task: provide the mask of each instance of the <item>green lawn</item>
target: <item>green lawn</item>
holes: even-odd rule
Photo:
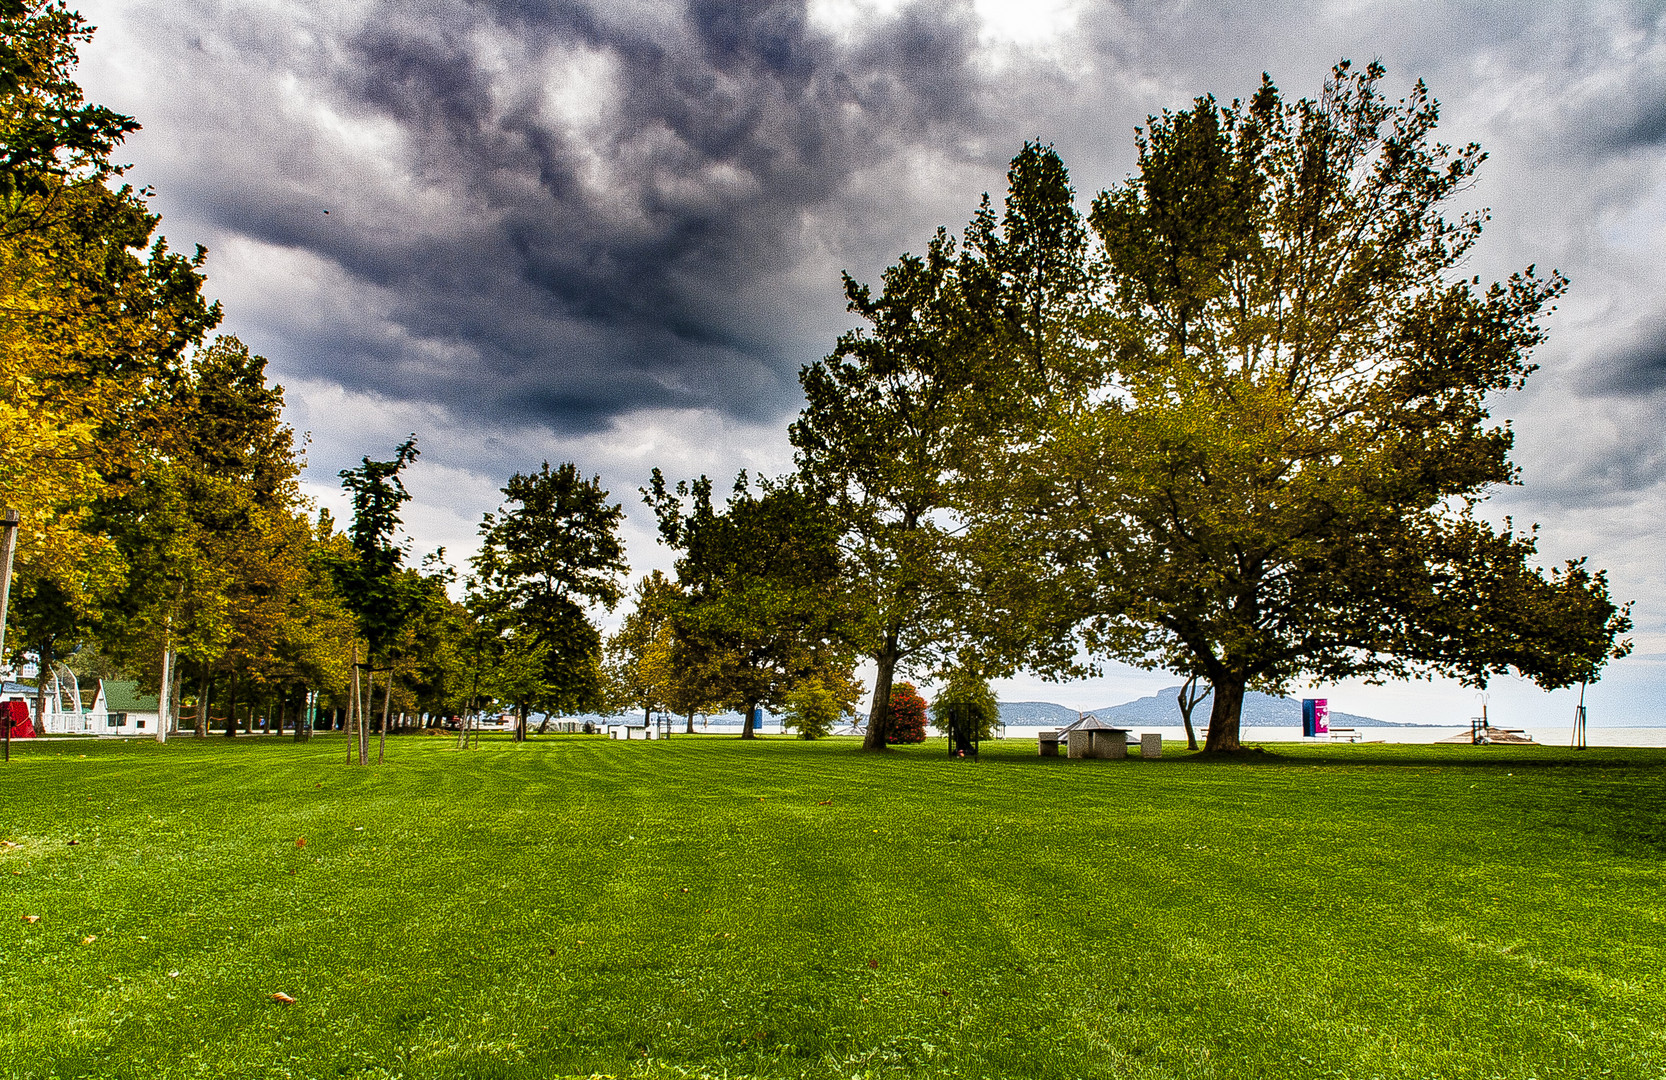
[[[948,760],[939,741],[874,760],[847,742],[695,738],[631,743],[567,736],[458,752],[447,737],[393,739],[384,767],[348,768],[339,736],[301,745],[275,740],[17,744],[0,780],[0,882],[0,1077],[1132,1077],[1661,1077],[1666,1071],[1665,751],[1383,746],[1277,747],[1279,757],[1248,764],[1038,759],[1030,742],[991,746],[980,763]]]

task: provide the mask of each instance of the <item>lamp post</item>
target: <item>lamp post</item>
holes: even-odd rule
[[[4,663],[5,634],[16,532],[20,524],[21,516],[19,510],[7,508],[0,517],[0,525],[5,533],[0,548],[0,668]],[[3,760],[8,762],[12,723],[9,711],[4,716],[4,745]]]

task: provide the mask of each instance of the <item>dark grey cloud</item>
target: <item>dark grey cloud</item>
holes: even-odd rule
[[[1627,397],[1656,395],[1666,390],[1666,324],[1657,323],[1639,330],[1632,340],[1609,347],[1598,354],[1593,362],[1588,386],[1592,395]]]
[[[802,3],[725,3],[697,0],[671,18],[633,18],[606,4],[437,4],[417,15],[407,3],[377,5],[337,40],[301,45],[281,36],[251,36],[212,20],[200,32],[244,69],[299,79],[317,108],[388,131],[395,182],[323,163],[315,173],[279,159],[262,180],[232,173],[193,177],[191,193],[218,229],[265,244],[309,252],[393,299],[378,333],[346,324],[290,329],[286,365],[295,373],[447,404],[465,412],[582,431],[643,407],[694,406],[761,418],[791,408],[799,365],[828,347],[842,307],[836,265],[816,264],[818,222],[844,218],[852,180],[917,152],[954,153],[953,142],[983,127],[988,88],[971,63],[979,41],[968,8],[908,9],[876,31],[842,42],[812,24]],[[436,369],[418,344],[445,352],[452,361]],[[583,117],[563,116],[560,95]]]

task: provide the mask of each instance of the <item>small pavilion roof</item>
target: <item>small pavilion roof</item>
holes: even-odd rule
[[[1104,721],[1093,714],[1083,714],[1077,720],[1059,730],[1060,735],[1070,731],[1104,731],[1129,730]]]

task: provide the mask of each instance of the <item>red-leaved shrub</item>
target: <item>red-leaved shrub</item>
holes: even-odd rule
[[[926,740],[926,727],[927,703],[912,684],[904,682],[893,686],[889,700],[889,718],[886,735],[888,744],[910,744],[921,743]]]

